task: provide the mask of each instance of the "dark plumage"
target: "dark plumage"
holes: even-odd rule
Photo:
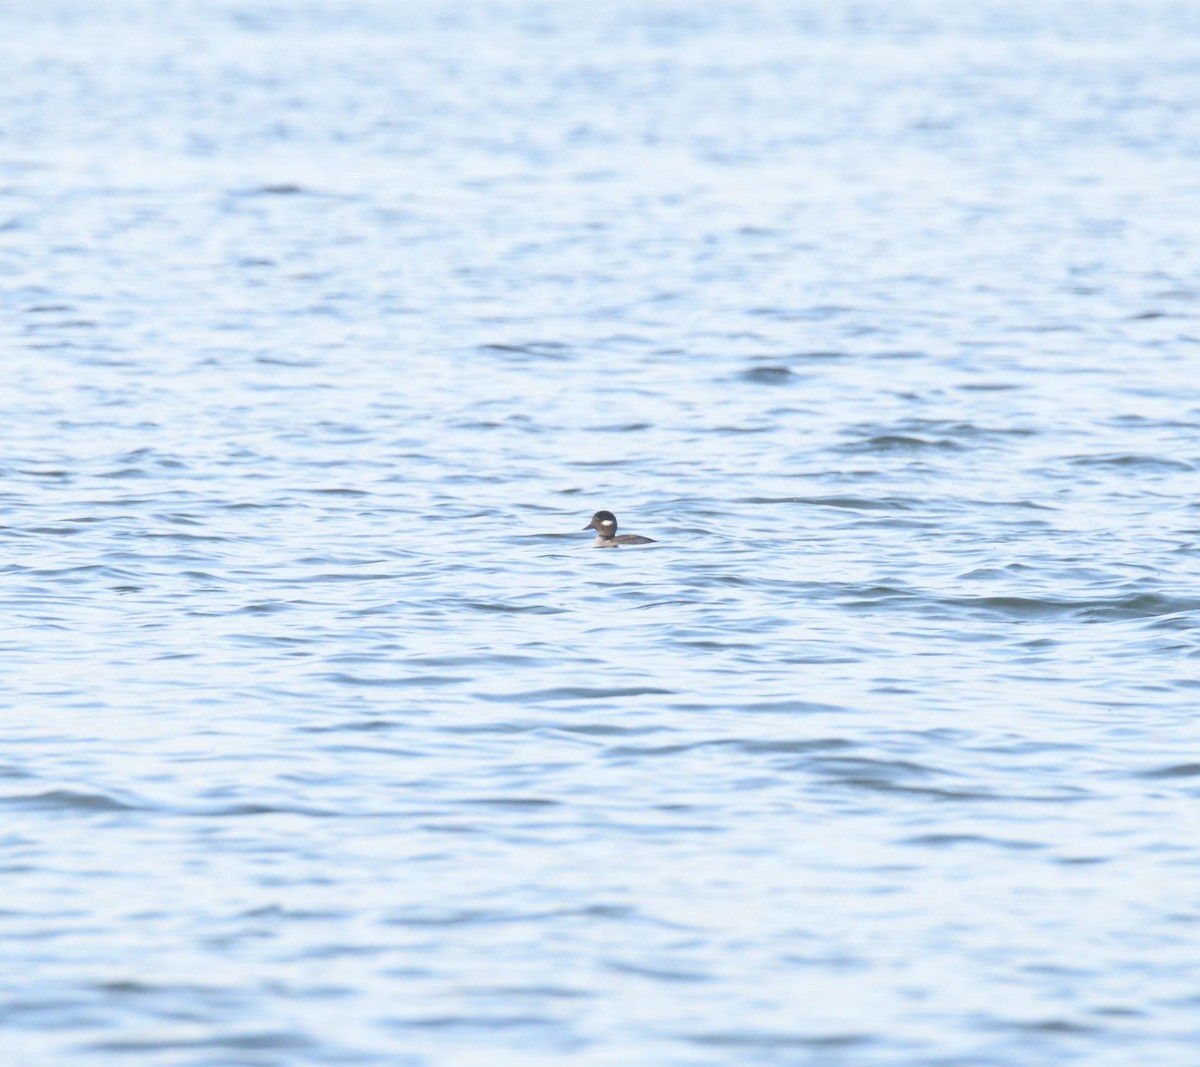
[[[617,521],[614,514],[606,510],[602,510],[595,513],[588,525],[584,529],[595,529],[598,536],[592,547],[618,547],[622,545],[629,545],[655,543],[653,539],[638,535],[616,535]]]

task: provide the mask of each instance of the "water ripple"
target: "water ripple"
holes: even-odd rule
[[[1191,1067],[1196,1058],[1195,787],[1200,774],[1196,319],[1195,10],[1176,1],[744,3],[161,4],[8,4],[0,46],[3,423],[0,494],[5,847],[0,1013],[11,1058],[56,1067],[317,1064],[949,1064]],[[581,527],[601,507],[658,541],[646,551],[596,552]]]

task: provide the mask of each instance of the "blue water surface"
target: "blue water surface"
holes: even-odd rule
[[[1200,8],[1170,0],[539,2],[16,0],[0,11],[0,863],[0,1062],[15,1067],[288,1067],[299,1064],[880,1067],[1193,1067],[1200,1044],[1200,368]],[[580,528],[602,507],[657,544],[597,552]]]

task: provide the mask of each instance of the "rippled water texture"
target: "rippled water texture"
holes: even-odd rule
[[[612,1067],[787,1065],[1193,1067],[1200,1047],[1200,684],[1198,272],[1200,265],[1200,7],[1171,1],[889,2],[178,2],[19,0],[0,11],[0,511],[2,863],[0,1006],[4,1067],[579,1064]],[[602,507],[657,544],[595,552],[581,527]]]

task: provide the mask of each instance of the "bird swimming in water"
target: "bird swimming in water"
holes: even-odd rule
[[[625,545],[656,543],[653,539],[638,535],[617,535],[617,521],[615,515],[611,512],[604,509],[595,513],[588,525],[583,530],[594,529],[598,534],[597,538],[593,543],[593,547],[618,547]]]

